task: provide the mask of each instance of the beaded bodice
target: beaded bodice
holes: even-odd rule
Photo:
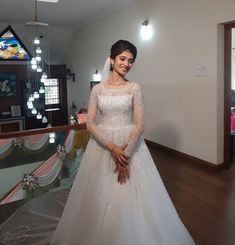
[[[130,149],[131,151],[135,148],[133,144],[136,144],[143,130],[143,98],[141,90],[139,85],[133,82],[128,82],[128,84],[121,88],[106,88],[104,84],[100,84],[95,86],[92,90],[90,97],[88,113],[88,128],[93,136],[104,146],[111,140],[110,135],[99,131],[99,126],[104,126],[108,128],[119,129],[128,126],[132,125],[134,126],[129,138],[128,142],[128,146],[126,151],[130,154]],[[98,126],[95,123],[96,114],[97,110],[101,113],[100,122]]]
[[[98,98],[98,107],[100,112],[101,118],[100,125],[105,125],[111,127],[120,127],[125,126],[132,123],[133,119],[132,99],[132,95],[131,94],[127,94],[125,95],[118,95],[114,96],[110,95],[100,95]]]

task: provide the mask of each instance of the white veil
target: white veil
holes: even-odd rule
[[[102,72],[101,77],[101,83],[105,82],[109,80],[111,74],[110,69],[111,62],[110,57],[108,57],[105,62]]]

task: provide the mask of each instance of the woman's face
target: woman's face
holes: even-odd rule
[[[114,60],[112,58],[111,62],[113,66],[113,71],[117,72],[119,75],[124,76],[126,75],[131,68],[134,62],[133,56],[131,52],[127,50],[123,51],[123,52],[116,56]]]

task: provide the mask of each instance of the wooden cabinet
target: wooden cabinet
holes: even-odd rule
[[[10,118],[0,119],[0,133],[5,133],[17,131],[21,131],[25,129],[25,118],[23,117],[17,117],[13,118],[14,117]]]

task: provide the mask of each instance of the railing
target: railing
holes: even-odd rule
[[[81,158],[89,138],[89,134],[85,124],[62,126],[8,133],[0,134],[0,177],[1,181],[0,190],[0,204],[4,204],[10,202],[26,198],[31,198],[52,189],[70,187],[81,160]],[[54,140],[51,141],[51,135]]]
[[[79,124],[75,125],[68,125],[52,127],[36,129],[30,130],[20,131],[5,133],[0,134],[0,139],[13,138],[17,138],[32,135],[34,135],[46,133],[64,131],[68,132],[72,129],[78,129],[76,130],[82,129],[86,129],[86,124]]]

